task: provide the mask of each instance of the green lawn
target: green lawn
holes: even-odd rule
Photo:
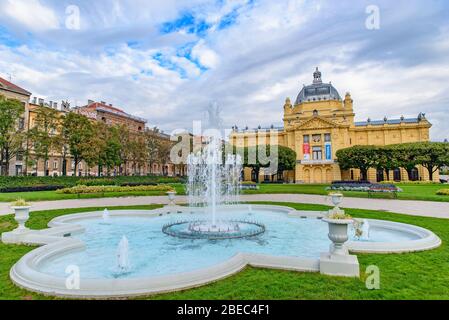
[[[414,224],[430,229],[442,238],[443,244],[440,248],[430,251],[409,254],[373,255],[358,255],[361,266],[362,279],[351,279],[335,277],[329,277],[315,274],[263,269],[247,268],[243,272],[221,281],[202,287],[181,292],[154,296],[148,298],[155,299],[449,299],[449,248],[447,244],[449,237],[449,220],[409,216],[397,214],[373,211],[353,209],[346,211],[355,217],[383,219]],[[22,290],[14,286],[9,279],[9,270],[18,259],[33,248],[24,246],[8,245],[0,244],[0,299],[44,299],[45,297]],[[95,208],[86,209],[70,209],[38,212],[32,213],[28,226],[34,228],[45,228],[48,221],[57,216],[70,213],[91,211]],[[364,271],[368,265],[375,265],[380,268],[381,276],[381,289],[373,291],[366,289],[364,282],[365,277]],[[12,215],[0,218],[0,233],[13,229],[15,225]],[[290,204],[281,204],[304,210],[324,210],[328,207],[316,205]],[[145,208],[155,208],[149,206]]]
[[[259,190],[251,190],[245,191],[245,194],[309,194],[326,195],[330,192],[325,189],[330,185],[320,184],[261,184]],[[404,191],[398,193],[398,199],[403,200],[413,200],[434,201],[449,202],[449,196],[436,195],[436,192],[441,189],[448,188],[449,190],[449,185],[437,184],[424,184],[420,185],[414,184],[400,184],[399,187]],[[344,196],[351,197],[368,198],[368,192],[343,192]],[[374,197],[379,198],[391,198],[391,194],[375,194]]]
[[[0,193],[0,202],[11,202],[21,198],[27,201],[48,201],[57,200],[76,199],[99,198],[123,197],[140,196],[155,196],[166,195],[166,192],[160,191],[148,191],[120,192],[122,193],[115,192],[92,194],[82,194],[78,195],[74,194],[61,194],[54,191],[38,191],[34,192],[28,192],[6,193]],[[169,184],[174,187],[179,194],[185,194],[185,189],[183,184]]]
[[[84,198],[97,198],[143,196],[152,196],[165,195],[165,192],[154,191],[140,192],[113,193],[95,194],[83,194],[79,196],[70,194],[59,194],[54,191],[42,191],[40,192],[1,193],[0,194],[0,202],[12,202],[19,198],[23,198],[27,201],[45,201],[71,199]],[[325,189],[330,185],[320,184],[265,184],[261,184],[259,190],[250,190],[243,192],[246,194],[308,194],[327,195],[329,192]],[[436,195],[437,191],[443,188],[449,188],[449,185],[434,184],[430,185],[403,184],[399,185],[404,191],[398,194],[398,199],[403,200],[413,200],[434,201],[449,202],[449,196]],[[368,198],[367,192],[343,192],[345,196],[351,197]],[[174,187],[179,195],[185,195],[185,188],[183,184],[169,184]],[[391,198],[391,194],[375,194],[375,198]]]

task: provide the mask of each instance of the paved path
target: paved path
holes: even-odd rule
[[[411,201],[403,200],[369,199],[345,197],[341,207],[348,208],[356,208],[363,209],[380,210],[419,216],[443,218],[449,219],[449,202]],[[72,208],[91,207],[106,207],[157,204],[167,204],[168,200],[166,196],[152,196],[150,197],[112,198],[92,199],[81,199],[50,201],[36,202],[32,204],[32,211]],[[245,195],[241,196],[241,201],[262,201],[285,202],[331,205],[330,198],[326,196],[314,195],[292,194],[258,194],[256,195]],[[0,215],[4,215],[11,212],[8,203],[0,203]],[[177,196],[176,203],[186,203],[186,196]]]

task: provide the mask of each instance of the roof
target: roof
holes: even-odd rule
[[[321,73],[317,68],[314,74],[314,79],[312,85],[304,86],[298,95],[295,104],[296,105],[300,104],[304,102],[334,100],[341,100],[340,94],[338,92],[335,88],[331,83],[327,84],[322,82],[321,77]]]
[[[366,126],[370,125],[374,126],[378,126],[386,124],[391,125],[397,125],[402,123],[415,124],[425,119],[425,115],[421,114],[416,118],[411,118],[391,119],[391,120],[384,118],[386,119],[380,120],[371,120],[369,119],[366,121],[355,122],[355,126]]]
[[[6,80],[0,77],[0,89],[2,89],[17,93],[28,96],[31,96],[31,92],[28,91]]]
[[[112,106],[101,102],[94,102],[92,103],[91,103],[86,106],[82,107],[83,108],[93,109],[97,111],[109,113],[120,116],[126,118],[145,123],[148,121],[144,119],[127,113],[121,109]]]

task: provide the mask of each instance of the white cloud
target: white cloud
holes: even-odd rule
[[[207,46],[203,40],[201,40],[194,47],[192,50],[192,57],[197,60],[198,60],[200,64],[208,68],[212,69],[217,67],[219,63],[219,57],[216,52],[215,52]]]
[[[30,30],[37,31],[45,31],[59,28],[59,22],[55,13],[52,9],[41,4],[39,0],[7,0],[3,5],[2,10],[5,14],[12,18]]]
[[[314,2],[298,0],[273,1],[265,0],[253,1],[250,5],[234,1],[227,1],[220,5],[205,1],[167,1],[161,2],[140,0],[128,1],[107,0],[99,2],[80,2],[83,32],[73,33],[60,29],[32,39],[40,44],[25,43],[19,47],[0,46],[0,72],[3,76],[10,73],[18,84],[35,93],[46,96],[51,100],[69,99],[75,104],[83,104],[89,99],[105,100],[123,108],[129,112],[147,118],[150,126],[157,125],[167,131],[177,128],[191,129],[191,121],[203,118],[204,110],[212,100],[222,105],[225,123],[229,126],[236,124],[240,127],[282,125],[282,107],[287,96],[294,101],[303,84],[310,84],[315,66],[320,66],[325,81],[331,81],[343,96],[346,91],[352,92],[357,120],[416,115],[425,111],[434,126],[431,132],[432,139],[441,140],[449,135],[447,106],[449,101],[449,49],[447,42],[448,27],[442,10],[416,2],[397,15],[399,4],[381,0],[383,23],[379,31],[369,32],[364,28],[365,12],[363,4],[342,2],[337,12],[334,1],[323,0]],[[167,35],[159,35],[160,23],[176,20],[186,10],[214,25],[205,35],[175,32]],[[223,29],[217,27],[220,20],[235,10],[239,11],[235,22]],[[179,53],[179,48],[186,45],[192,47],[191,56]],[[53,0],[45,0],[49,11],[56,12],[56,6],[48,6]],[[153,58],[157,52],[164,54],[161,62]],[[431,18],[438,30],[424,22]],[[136,41],[136,46],[127,46],[128,41]],[[209,68],[202,73],[198,64]]]

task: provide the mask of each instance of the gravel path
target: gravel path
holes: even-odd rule
[[[419,216],[443,218],[449,219],[449,202],[412,201],[406,200],[397,200],[375,199],[353,198],[345,197],[341,206],[345,208],[353,208],[379,210],[412,215]],[[79,199],[69,200],[47,201],[32,203],[32,211],[72,208],[93,207],[107,207],[156,204],[167,204],[168,200],[166,196],[150,196],[148,197],[110,198],[94,199]],[[241,201],[262,201],[285,202],[331,205],[330,198],[326,196],[297,194],[259,194],[255,195],[245,195],[241,196]],[[12,212],[8,203],[0,203],[0,215],[5,215]],[[188,202],[186,196],[178,196],[175,201],[180,204]]]

